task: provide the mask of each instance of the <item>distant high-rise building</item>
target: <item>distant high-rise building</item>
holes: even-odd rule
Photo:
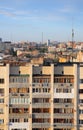
[[[2,42],[2,38],[0,38],[0,44]]]
[[[47,46],[51,45],[50,44],[50,40],[48,38],[47,42]]]
[[[11,42],[9,41],[2,42],[2,39],[0,42],[0,51],[7,50],[5,49],[10,49],[11,47]]]

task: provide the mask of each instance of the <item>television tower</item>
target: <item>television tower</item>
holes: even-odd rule
[[[72,27],[72,51],[73,53],[73,49],[74,37],[74,29]]]
[[[73,52],[74,40],[74,34],[73,23],[73,19],[72,21],[72,63],[73,61]]]

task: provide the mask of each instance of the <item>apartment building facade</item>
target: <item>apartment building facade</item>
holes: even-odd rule
[[[83,64],[81,63],[62,63],[52,64],[48,66],[40,65],[33,65],[29,64],[24,66],[20,65],[12,65],[1,63],[0,66],[0,130],[83,130]]]

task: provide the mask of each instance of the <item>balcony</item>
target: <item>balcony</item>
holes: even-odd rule
[[[18,122],[20,123],[16,122],[12,122],[12,124],[10,121],[9,125],[10,123],[9,127],[10,128],[5,130],[29,130],[30,128],[29,129],[30,125],[29,122]]]
[[[74,104],[72,103],[54,103],[54,108],[66,108],[64,107],[70,108],[74,108]]]
[[[50,88],[51,87],[51,83],[32,83],[32,87],[45,87]]]
[[[50,108],[50,103],[32,103],[32,108]]]
[[[54,83],[54,88],[58,88],[61,87],[59,88],[65,87],[67,87],[70,88],[68,87],[73,88],[74,86],[74,84],[72,83]]]
[[[28,104],[9,104],[9,107],[14,108],[27,108],[31,105],[27,103]]]
[[[33,113],[32,116],[34,118],[50,118],[51,114],[50,116],[50,113]]]
[[[51,124],[50,126],[50,123],[33,123],[32,126],[32,128],[50,128]]]
[[[23,87],[27,88],[31,85],[28,83],[10,83],[9,86],[9,88],[14,88],[12,87],[18,88],[22,88],[20,87],[25,88]]]
[[[27,93],[11,93],[9,94],[11,98],[13,96],[14,97],[18,96],[18,97],[22,96],[21,97],[25,96],[23,97],[30,97],[30,94],[26,92]]]
[[[55,115],[54,113],[54,118],[59,119],[64,118],[68,118],[69,119],[74,118],[74,114],[72,113],[56,113]]]
[[[51,94],[49,93],[40,93],[36,92],[38,93],[33,93],[32,96],[32,98],[51,98]]]
[[[9,118],[23,118],[21,117],[25,118],[23,117],[30,118],[31,116],[31,114],[27,113],[9,113]]]
[[[4,95],[4,93],[0,93],[0,97],[3,97]]]
[[[53,127],[54,125],[54,128],[67,128],[65,129],[70,128],[74,128],[75,127],[73,123],[54,123]]]

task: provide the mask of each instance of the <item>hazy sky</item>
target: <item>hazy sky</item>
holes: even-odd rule
[[[79,41],[83,41],[83,0],[0,0],[0,38],[1,36],[4,42],[4,40],[21,41],[38,41],[38,42],[42,40],[42,31],[43,33],[43,40],[46,41],[47,39],[59,41],[66,41],[71,40],[71,34],[72,26],[74,27],[75,33],[74,40]]]

